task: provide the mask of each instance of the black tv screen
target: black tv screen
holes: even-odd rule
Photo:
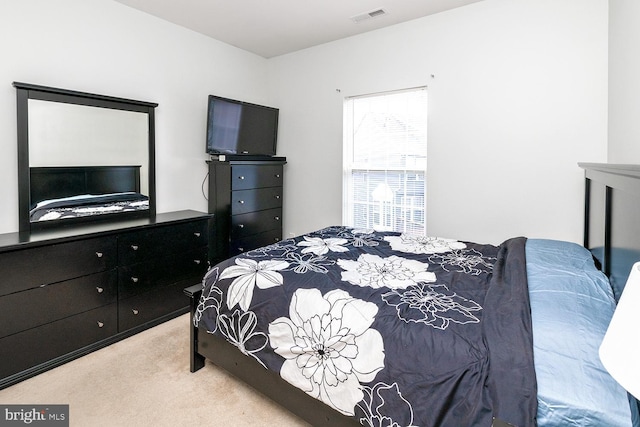
[[[208,100],[207,137],[206,151],[210,154],[235,154],[244,155],[275,156],[276,150],[279,109],[216,96],[210,94]]]

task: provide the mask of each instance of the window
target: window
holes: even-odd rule
[[[343,224],[354,227],[419,234],[426,234],[426,187],[425,182],[427,146],[427,92],[425,88],[407,90],[347,98],[344,105],[344,135]]]

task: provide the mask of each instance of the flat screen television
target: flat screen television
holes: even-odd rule
[[[276,108],[244,102],[212,95],[208,95],[208,102],[206,152],[215,155],[227,154],[234,155],[275,156],[276,152],[279,110]]]

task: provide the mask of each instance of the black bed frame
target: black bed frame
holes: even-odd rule
[[[632,236],[640,236],[640,166],[581,163],[578,165],[585,170],[584,246],[592,251],[608,276],[624,284],[633,263],[640,259],[640,240],[635,240]],[[194,372],[204,367],[206,358],[278,403],[314,426],[361,426],[356,420],[345,416],[286,382],[277,373],[267,370],[251,358],[240,353],[237,348],[223,339],[193,326],[193,320],[202,289],[200,284],[185,289],[185,293],[191,298],[190,371]]]

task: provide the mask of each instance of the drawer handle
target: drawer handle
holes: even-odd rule
[[[100,321],[97,321],[97,325],[100,329],[101,328],[104,326],[104,323]]]
[[[275,195],[275,197],[274,195],[275,199],[280,199],[280,195]]]
[[[241,252],[244,252],[244,249],[241,247],[240,247],[237,249]]]
[[[276,178],[280,178],[282,176],[280,174],[276,174],[275,176]]]
[[[199,232],[194,232],[194,236],[196,237],[200,237],[201,235],[201,233]]]
[[[244,180],[246,178],[244,176],[240,176],[238,177],[240,180]]]
[[[280,221],[280,217],[279,216],[275,216],[274,218],[276,221]]]
[[[196,260],[193,260],[196,265],[199,265],[201,262],[202,261],[198,259],[194,259]]]
[[[139,314],[139,310],[137,309],[132,309],[132,313],[135,315],[138,315]]]
[[[96,287],[97,292],[99,293],[103,293],[104,291],[105,290],[101,287]]]
[[[244,204],[245,203],[244,200],[240,200],[239,203],[240,204]]]
[[[244,228],[244,224],[238,224],[239,229],[240,228]]]
[[[97,252],[95,253],[98,258],[102,258],[103,257],[103,253],[101,252]]]
[[[131,281],[134,283],[138,283],[139,279],[138,277],[131,277]]]
[[[275,243],[276,242],[280,241],[280,239],[281,238],[277,237],[275,238],[274,239]]]
[[[137,251],[139,249],[139,245],[131,245],[131,249],[134,251]]]

